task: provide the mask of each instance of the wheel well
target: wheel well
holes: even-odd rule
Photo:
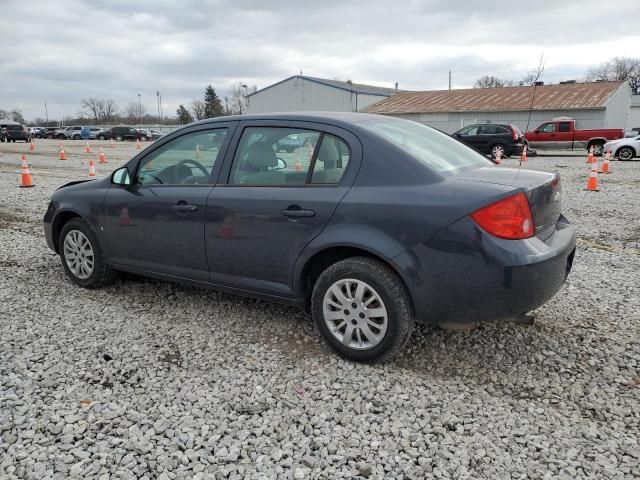
[[[60,233],[64,225],[70,220],[74,218],[81,218],[80,215],[73,212],[62,212],[55,217],[52,226],[52,237],[56,253],[59,253],[58,244]]]
[[[587,149],[591,147],[593,145],[604,145],[606,142],[606,140],[602,139],[593,139],[588,142]]]
[[[311,296],[315,283],[324,270],[335,263],[348,258],[355,257],[368,257],[379,261],[385,264],[395,272],[404,284],[403,280],[393,266],[384,259],[366,250],[355,247],[340,246],[338,247],[333,247],[320,251],[310,258],[305,265],[302,271],[301,277],[303,290],[304,306],[309,307]]]

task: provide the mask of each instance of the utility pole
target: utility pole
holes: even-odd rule
[[[139,112],[138,110],[139,116],[139,124],[141,127],[142,123],[142,117],[141,100],[141,95],[142,94],[138,93],[139,105]]]
[[[44,104],[45,111],[46,123],[47,128],[48,126],[49,121],[48,117],[48,114],[47,103],[45,99]]]
[[[158,91],[156,91],[157,99],[157,107],[158,119],[158,123],[160,123],[161,116],[160,105],[160,92]]]
[[[452,85],[452,73],[451,69],[449,69],[448,76],[448,90],[451,91]]]

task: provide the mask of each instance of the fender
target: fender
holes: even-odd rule
[[[302,276],[305,267],[313,256],[323,251],[336,247],[349,247],[363,250],[381,259],[391,265],[394,270],[406,281],[402,271],[406,266],[400,266],[393,260],[407,248],[388,235],[367,225],[338,223],[329,225],[305,247],[297,259],[294,267],[292,283],[293,289],[297,294],[302,294],[304,290],[304,284]],[[354,239],[361,239],[355,242]]]

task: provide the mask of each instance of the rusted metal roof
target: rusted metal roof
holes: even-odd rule
[[[363,109],[364,112],[384,114],[450,112],[517,111],[530,110],[534,86],[518,86],[516,87],[480,88],[409,92],[401,92]],[[619,89],[625,82],[621,81],[597,82],[539,86],[535,88],[534,110],[583,109],[604,108],[609,97]]]

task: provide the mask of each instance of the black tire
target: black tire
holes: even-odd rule
[[[143,137],[142,135],[140,139],[142,142],[146,142],[148,139],[147,137],[143,135]]]
[[[75,140],[80,140],[81,138],[81,136],[79,135],[74,135],[72,139]]]
[[[99,135],[98,138],[100,140],[104,140],[107,138],[103,135]]]
[[[604,147],[604,142],[594,142],[590,144],[589,144],[586,150],[590,150],[591,146],[593,146],[594,150],[594,156],[602,156],[604,152],[603,153]]]
[[[616,155],[617,158],[624,161],[628,160],[632,160],[635,156],[635,152],[633,148],[628,146],[624,146],[617,150]]]
[[[411,302],[407,291],[402,281],[394,271],[381,261],[366,257],[353,257],[335,263],[324,270],[314,285],[311,300],[311,312],[316,326],[326,341],[338,354],[350,360],[362,362],[382,361],[389,358],[398,353],[410,337],[415,321]],[[354,279],[365,283],[372,287],[382,300],[387,311],[387,326],[385,334],[377,345],[362,350],[348,347],[336,338],[325,321],[323,311],[324,298],[331,286],[342,279]]]
[[[114,281],[117,275],[116,271],[112,269],[104,262],[104,258],[102,250],[96,237],[88,225],[84,220],[77,218],[73,218],[63,225],[61,230],[58,242],[58,249],[63,267],[68,277],[77,285],[84,288],[97,288],[108,285]],[[75,230],[81,232],[90,242],[93,253],[94,263],[92,273],[88,278],[84,279],[77,277],[71,270],[67,264],[65,254],[64,241],[68,233]]]
[[[490,151],[491,157],[495,159],[498,149],[502,152],[501,154],[501,158],[507,158],[506,150],[504,145],[499,143],[491,146]]]

